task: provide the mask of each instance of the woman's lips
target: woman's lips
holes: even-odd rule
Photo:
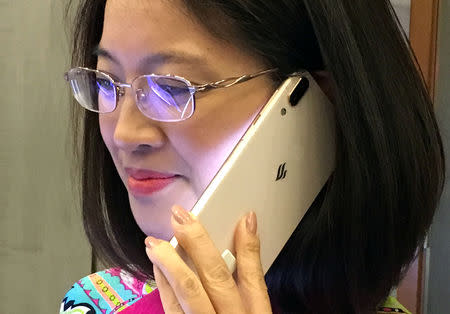
[[[141,179],[137,179],[129,175],[128,180],[128,187],[131,193],[138,195],[149,195],[157,192],[163,189],[167,186],[174,182],[178,176],[175,176],[163,178],[155,178]]]
[[[147,195],[155,193],[163,189],[167,186],[174,182],[179,175],[172,173],[164,173],[152,170],[125,167],[125,171],[128,176],[128,187],[131,193],[137,195]]]

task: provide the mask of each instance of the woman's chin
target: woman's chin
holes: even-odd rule
[[[151,236],[168,242],[173,238],[174,234],[172,230],[165,230],[167,231],[157,232],[150,231],[148,232],[144,232],[147,236]]]
[[[162,235],[161,235],[160,239],[170,242],[170,241],[173,237],[174,236],[172,231],[171,233],[170,231],[170,233]]]
[[[155,193],[148,195],[137,195],[129,190],[129,200],[131,209],[135,220],[141,229],[146,235],[169,241],[173,238],[173,231],[171,225],[171,209],[173,205],[179,205],[187,210],[191,210],[195,204],[198,198],[193,189],[183,180],[177,181],[164,189]]]

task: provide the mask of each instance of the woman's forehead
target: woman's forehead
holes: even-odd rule
[[[153,0],[149,1],[139,0],[109,0],[105,9],[104,24],[100,46],[118,57],[123,56],[133,59],[138,60],[148,55],[169,51],[178,51],[180,55],[184,52],[186,54],[200,56],[204,55],[205,48],[214,45],[214,40],[200,27],[178,9],[172,1],[162,0]]]
[[[104,31],[110,32],[129,33],[128,36],[136,37],[151,36],[155,39],[174,38],[180,37],[183,38],[184,34],[188,35],[195,30],[196,34],[202,31],[202,28],[180,9],[179,5],[176,5],[174,1],[162,0],[110,0],[106,2],[104,21]]]
[[[187,13],[180,1],[164,0],[108,0],[106,4],[102,37],[99,46],[103,48],[121,60],[122,66],[136,68],[140,61],[150,55],[176,51],[179,55],[196,56],[203,59],[205,64],[211,65],[211,71],[218,72],[224,68],[228,68],[227,59],[231,63],[243,63],[248,64],[254,62],[242,50],[214,36],[203,26]]]

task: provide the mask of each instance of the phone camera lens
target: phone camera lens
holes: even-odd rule
[[[285,108],[282,108],[281,110],[281,114],[282,116],[286,115],[287,111]]]
[[[291,105],[291,106],[295,107],[306,92],[309,87],[309,81],[306,77],[302,77],[297,84],[291,93],[289,97],[289,101]]]

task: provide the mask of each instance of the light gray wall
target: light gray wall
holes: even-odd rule
[[[395,10],[400,22],[406,33],[409,37],[410,21],[410,14],[411,0],[391,0],[391,2]]]
[[[434,220],[429,240],[430,261],[429,265],[427,298],[425,303],[427,314],[439,314],[450,313],[450,39],[450,1],[446,0],[440,0],[440,7],[438,33],[438,71],[435,100],[437,108],[437,115],[441,130],[446,151],[447,169],[447,181],[440,207]]]
[[[69,170],[71,163],[66,148],[67,138],[69,97],[63,78],[63,72],[67,67],[68,51],[62,23],[62,4],[67,1],[53,0],[26,1],[0,0],[0,202],[0,267],[1,271],[0,290],[0,314],[34,313],[38,314],[58,313],[61,298],[74,282],[90,272],[90,252],[81,227],[79,208],[70,180]]]

